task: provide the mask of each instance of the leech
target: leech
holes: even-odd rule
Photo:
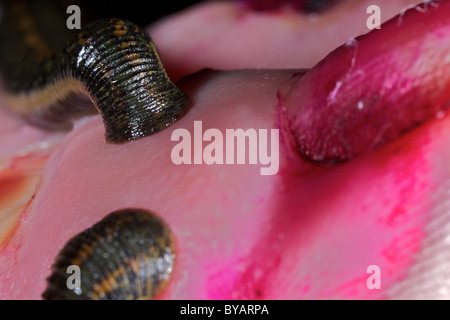
[[[98,20],[87,25],[69,41],[62,51],[53,53],[40,36],[20,25],[20,12],[18,22],[12,21],[17,17],[7,14],[0,27],[0,42],[2,46],[0,57],[0,70],[6,93],[6,103],[8,108],[34,124],[47,129],[67,129],[73,120],[88,113],[92,107],[83,96],[88,96],[101,115],[105,128],[107,142],[120,144],[153,134],[171,125],[183,116],[189,107],[189,98],[169,80],[158,55],[155,46],[147,32],[129,21],[118,19]]]
[[[372,31],[349,41],[332,52],[303,76],[284,97],[283,129],[291,147],[302,160],[316,164],[334,165],[349,161],[390,142],[427,123],[444,117],[450,110],[450,78],[448,53],[450,48],[450,41],[446,38],[450,25],[445,10],[450,10],[450,2],[441,2],[438,8],[428,5],[426,14],[415,10],[409,10],[384,23],[381,29]],[[401,16],[402,26],[397,24]]]
[[[175,260],[175,253],[173,240],[171,232],[163,220],[151,212],[140,209],[123,209],[112,213],[90,228],[80,233],[68,241],[57,257],[52,269],[52,274],[47,280],[48,286],[43,295],[43,299],[54,300],[123,300],[152,299],[165,288],[172,272]],[[68,272],[70,266],[79,267],[80,287],[69,288],[68,284],[71,280],[72,272]]]

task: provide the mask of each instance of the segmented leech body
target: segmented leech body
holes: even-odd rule
[[[190,99],[169,80],[150,37],[145,31],[129,21],[118,19],[102,19],[85,25],[81,31],[70,32],[65,26],[66,11],[57,6],[57,2],[42,0],[5,0],[0,3],[0,69],[2,89],[1,97],[8,108],[28,121],[47,129],[70,128],[73,119],[95,111],[92,104],[97,108],[103,119],[108,143],[121,143],[142,138],[163,129],[177,121],[188,109]],[[153,213],[139,209],[125,209],[113,213],[69,241],[56,258],[43,298],[48,299],[151,299],[164,288],[173,270],[175,255],[172,235],[167,225]],[[68,271],[69,266],[80,267],[80,288],[68,288],[68,280],[71,275]]]
[[[169,79],[163,67],[151,38],[145,31],[129,21],[118,19],[106,19],[94,21],[74,33],[67,30],[65,22],[66,14],[51,1],[39,0],[30,1],[13,0],[0,2],[2,15],[0,19],[0,69],[3,100],[9,109],[32,123],[47,129],[70,128],[73,119],[95,111],[92,104],[97,108],[103,119],[108,143],[121,143],[142,138],[163,129],[177,121],[188,110],[189,100]],[[165,287],[173,269],[175,254],[172,235],[167,225],[153,213],[139,209],[124,209],[111,214],[93,226],[71,239],[60,252],[52,268],[52,274],[47,280],[48,286],[42,296],[46,299],[151,299]],[[80,288],[68,288],[68,280],[71,274],[67,272],[70,265],[80,267]]]
[[[52,268],[52,274],[47,280],[48,286],[42,297],[50,300],[69,299],[110,300],[141,299],[151,299],[164,288],[172,272],[175,259],[175,253],[173,239],[169,228],[160,218],[146,210],[136,209],[124,209],[112,213],[90,228],[73,237],[60,252]],[[69,289],[66,282],[72,273],[67,273],[67,269],[71,264],[80,267],[80,288]]]
[[[170,81],[163,67],[151,38],[145,31],[129,21],[118,19],[98,20],[86,25],[58,52],[55,48],[59,46],[55,44],[50,45],[43,39],[33,18],[26,16],[22,1],[8,2],[0,26],[0,70],[3,86],[7,93],[4,99],[8,108],[32,123],[48,129],[67,128],[75,118],[91,112],[92,104],[84,101],[87,95],[101,114],[106,132],[106,140],[111,143],[122,143],[147,136],[166,128],[183,116],[189,105],[189,98]],[[65,23],[54,28],[66,28]],[[61,39],[55,36],[57,42],[62,43]]]

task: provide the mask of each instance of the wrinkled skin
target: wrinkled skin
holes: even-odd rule
[[[0,242],[0,299],[39,299],[55,256],[68,239],[114,210],[126,207],[142,207],[156,212],[167,221],[175,236],[178,255],[173,277],[160,299],[241,299],[366,298],[445,298],[449,297],[448,238],[450,226],[448,195],[450,123],[444,112],[406,133],[402,134],[371,150],[366,150],[350,161],[334,166],[308,163],[299,156],[286,125],[284,108],[302,108],[302,100],[293,91],[304,77],[302,68],[310,68],[336,47],[367,30],[365,26],[369,1],[349,1],[314,21],[290,12],[271,14],[250,12],[231,3],[202,4],[158,22],[148,28],[173,79],[179,79],[179,86],[192,98],[193,106],[186,116],[170,128],[140,141],[118,146],[106,144],[100,116],[84,119],[68,134],[52,134],[27,126],[5,111],[0,114]],[[280,129],[280,169],[276,175],[260,176],[260,165],[174,165],[171,160],[171,152],[176,143],[170,140],[173,129],[184,128],[192,132],[195,120],[203,121],[203,130],[237,128]],[[376,1],[382,9],[383,22],[398,13],[412,1]],[[381,289],[368,290],[366,268],[375,264],[381,269]],[[270,68],[266,70],[206,71],[182,78],[203,68],[223,69]],[[449,42],[450,33],[443,35],[443,46]],[[416,16],[417,29],[427,29],[418,22],[422,16]],[[431,10],[421,14],[426,21]]]

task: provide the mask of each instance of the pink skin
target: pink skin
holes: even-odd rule
[[[170,128],[138,142],[120,146],[105,145],[104,130],[98,115],[80,124],[58,144],[28,151],[24,163],[39,163],[37,155],[50,155],[36,193],[22,192],[20,198],[28,198],[18,216],[19,226],[9,233],[0,252],[0,298],[40,298],[50,266],[56,254],[70,237],[91,225],[113,210],[125,207],[142,207],[157,212],[168,222],[175,236],[178,255],[172,280],[159,298],[170,299],[248,298],[252,299],[343,298],[381,298],[426,296],[427,284],[444,275],[434,272],[445,263],[432,258],[444,250],[448,204],[446,200],[450,171],[446,160],[450,131],[450,119],[432,120],[376,149],[363,152],[355,159],[343,165],[331,167],[313,165],[299,160],[288,131],[282,131],[280,147],[280,169],[277,175],[260,176],[260,165],[173,165],[170,154],[175,143],[170,138],[174,129],[184,128],[193,133],[193,120],[203,120],[203,129],[252,128],[273,129],[285,123],[284,108],[301,104],[303,97],[294,95],[304,78],[298,70],[204,72],[181,81],[180,86],[193,99],[194,107],[186,116]],[[382,273],[382,290],[369,290],[366,285],[368,265],[378,265]],[[446,1],[441,11],[432,9],[420,15],[420,19],[433,21],[449,8]],[[404,19],[404,26],[426,28],[413,19]],[[445,288],[433,288],[428,296],[445,295]],[[8,173],[19,160],[17,156],[9,160]],[[205,17],[211,12],[210,6],[205,6]],[[10,152],[17,154],[24,150],[18,147]],[[11,133],[19,138],[26,132]],[[192,70],[198,68],[194,56]],[[431,276],[423,281],[423,273]],[[189,19],[182,15],[178,19]]]
[[[422,1],[416,0],[379,1],[363,0],[346,0],[334,9],[317,16],[300,15],[296,12],[253,12],[231,2],[208,2],[191,8],[184,12],[169,17],[151,26],[150,32],[158,47],[172,77],[176,79],[183,75],[195,72],[205,67],[224,70],[230,70],[246,68],[310,68],[334,49],[347,41],[352,37],[368,32],[366,22],[369,15],[366,12],[368,6],[376,4],[380,7],[382,13],[381,17],[382,23],[396,15],[404,8]]]

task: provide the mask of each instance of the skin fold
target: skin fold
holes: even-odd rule
[[[157,213],[166,221],[174,234],[177,259],[172,278],[159,299],[330,299],[447,298],[450,289],[445,280],[449,278],[448,234],[450,223],[448,193],[450,172],[448,168],[450,124],[439,97],[430,101],[436,116],[419,117],[420,122],[410,130],[385,139],[385,143],[365,149],[349,161],[338,165],[313,163],[297,151],[295,140],[297,108],[312,108],[300,92],[309,86],[320,89],[349,57],[338,50],[325,57],[327,53],[350,39],[368,31],[365,25],[368,1],[349,2],[313,19],[291,12],[253,12],[234,3],[203,3],[159,21],[148,28],[171,77],[192,100],[193,108],[171,127],[140,141],[118,146],[105,144],[101,116],[93,116],[76,123],[69,134],[52,134],[30,127],[3,110],[0,114],[0,165],[0,299],[40,299],[56,254],[72,236],[91,226],[112,211],[127,207],[142,207]],[[194,121],[202,121],[203,132],[212,127],[224,132],[230,128],[280,129],[279,169],[276,175],[260,175],[260,164],[224,165],[192,164],[175,165],[170,158],[175,143],[170,137],[176,129],[186,129],[194,136]],[[402,26],[397,27],[398,17],[380,29],[386,38],[378,39],[372,34],[357,40],[367,44],[369,58],[381,57],[386,61],[424,60],[422,66],[430,71],[425,78],[421,73],[409,77],[426,87],[443,79],[439,74],[449,66],[442,53],[449,44],[448,29],[426,21],[441,21],[448,16],[450,1],[444,1],[437,7],[430,5],[411,9],[402,15]],[[393,85],[392,92],[398,97],[394,106],[410,114],[415,108],[408,101],[422,102],[427,90],[404,91]],[[406,27],[412,43],[424,49],[412,58],[394,38]],[[412,3],[400,0],[394,5],[379,1],[384,22]],[[381,271],[381,289],[371,290],[367,286],[367,266],[377,265]],[[376,109],[376,114],[388,123],[392,114],[386,101],[386,107]],[[355,124],[355,134],[366,127],[369,122]],[[433,36],[440,36],[443,41],[429,43]],[[368,84],[354,80],[358,89]],[[303,68],[309,68],[323,60],[307,74]],[[204,68],[225,69],[230,71],[199,70]],[[406,70],[394,65],[391,72]],[[344,108],[344,103],[338,103],[334,109]],[[320,71],[322,76],[311,80]]]

